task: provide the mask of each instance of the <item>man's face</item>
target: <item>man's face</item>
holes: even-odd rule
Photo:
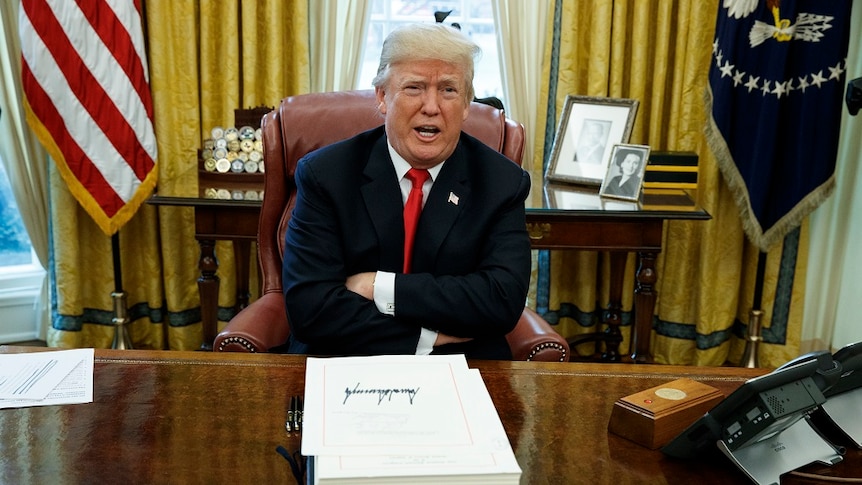
[[[587,125],[587,136],[589,144],[597,144],[601,143],[603,136],[603,129],[600,124],[595,123],[591,123]]]
[[[389,79],[385,86],[375,89],[380,111],[385,115],[386,131],[389,141],[397,152],[415,168],[429,168],[446,160],[453,152],[458,142],[463,123],[469,113],[469,103],[466,98],[467,86],[462,71],[454,65],[436,60],[426,60],[392,65]]]

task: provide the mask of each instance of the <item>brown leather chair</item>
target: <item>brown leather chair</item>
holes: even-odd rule
[[[308,152],[383,124],[372,90],[305,94],[284,98],[276,109],[265,115],[262,120],[265,169],[265,185],[258,231],[258,254],[262,277],[262,295],[236,315],[216,337],[212,348],[219,351],[265,352],[286,342],[289,332],[282,290],[282,261],[284,237],[295,201],[294,171],[298,160]],[[515,360],[569,361],[569,344],[534,311],[526,307],[515,329],[506,336]],[[524,147],[524,126],[506,118],[503,111],[487,105],[474,102],[464,127],[465,131],[520,164]]]

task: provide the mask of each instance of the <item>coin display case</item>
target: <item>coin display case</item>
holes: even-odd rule
[[[262,200],[265,165],[260,128],[261,118],[273,108],[258,107],[249,109],[235,109],[235,126],[223,127],[214,127],[208,132],[210,136],[203,141],[202,147],[198,151],[198,168],[199,196],[206,199],[237,200],[247,200],[251,201]]]

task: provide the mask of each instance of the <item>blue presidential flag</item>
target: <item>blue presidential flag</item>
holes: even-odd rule
[[[837,153],[850,25],[851,0],[722,0],[719,7],[707,96],[707,109],[712,114],[707,129],[708,142],[740,209],[745,231],[750,240],[764,252],[780,241],[831,193],[834,186],[834,171]]]

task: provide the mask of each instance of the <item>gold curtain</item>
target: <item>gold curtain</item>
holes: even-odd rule
[[[650,145],[653,150],[695,151],[699,156],[699,185],[695,199],[713,216],[710,221],[673,221],[665,224],[663,250],[657,261],[657,285],[656,326],[652,336],[652,353],[658,363],[717,365],[740,360],[745,342],[738,336],[747,323],[752,305],[758,251],[745,240],[735,204],[705,143],[703,128],[707,118],[703,98],[707,81],[718,1],[674,0],[609,0],[595,1],[561,0],[548,28],[544,73],[551,82],[542,95],[537,133],[547,134],[550,123],[555,127],[567,94],[639,99],[640,104],[630,143]],[[805,223],[789,246],[788,258],[779,246],[768,253],[763,289],[764,333],[774,332],[779,344],[761,346],[761,366],[778,366],[798,354],[807,249],[807,228]],[[608,262],[605,254],[585,251],[554,251],[550,253],[549,320],[558,321],[558,330],[567,337],[594,330],[608,301]],[[542,171],[554,128],[549,137],[537,136],[534,148],[534,180],[542,180]],[[623,312],[632,312],[635,257],[629,256],[624,287]],[[771,328],[773,303],[782,300],[781,328]],[[623,354],[629,349],[630,326],[624,326]],[[546,119],[544,112],[555,107],[556,118]]]
[[[173,196],[197,196],[197,150],[212,127],[234,125],[234,109],[276,105],[285,96],[309,92],[308,0],[147,0],[144,8],[151,90],[153,94],[158,152],[159,194]],[[154,207],[145,205],[119,233],[123,288],[127,295],[131,339],[136,348],[198,349],[201,341],[200,302],[197,288],[199,248],[194,238],[194,213],[190,208]],[[52,176],[52,223],[56,289],[54,323],[48,337],[50,345],[65,347],[110,347],[113,337],[111,293],[114,289],[111,243],[72,198],[55,172]],[[233,253],[229,242],[216,243],[220,277],[219,320],[229,320],[236,300]],[[256,259],[252,256],[252,273],[255,278]]]

